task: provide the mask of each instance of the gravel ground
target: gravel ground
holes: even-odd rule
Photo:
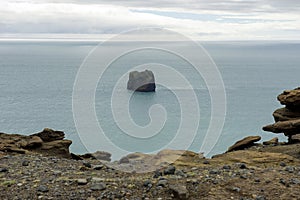
[[[82,160],[78,161],[69,159],[61,159],[53,157],[45,157],[33,154],[34,155],[6,155],[0,156],[0,189],[1,187],[0,199],[6,200],[21,199],[88,199],[90,200],[101,199],[211,199],[241,199],[245,200],[284,199],[300,199],[300,169],[299,162],[287,163],[281,162],[248,166],[247,164],[235,162],[227,163],[220,162],[207,159],[203,159],[192,164],[175,164],[156,171],[143,174],[133,172],[127,173],[113,169],[117,165],[120,170],[123,166],[116,163],[110,163],[110,166],[98,160]],[[124,168],[128,168],[128,165],[135,165],[134,164],[124,164]]]

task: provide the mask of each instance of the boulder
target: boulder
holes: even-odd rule
[[[41,148],[37,150],[37,151],[42,153],[43,155],[50,156],[54,156],[64,158],[71,158],[70,151],[69,153],[69,148],[72,143],[72,141],[70,140],[58,140],[56,141],[47,142],[43,143],[43,144]]]
[[[268,141],[263,142],[264,145],[278,145],[278,138],[276,137]]]
[[[233,145],[230,147],[229,147],[227,152],[235,151],[238,150],[242,150],[246,148],[248,148],[254,145],[254,143],[262,139],[261,138],[260,136],[250,136],[248,137],[247,137],[243,139],[238,141]]]
[[[283,133],[287,136],[294,135],[300,133],[300,119],[295,119],[297,120],[281,121],[277,122],[273,124],[263,127],[263,130],[266,131],[276,133]]]
[[[292,135],[289,140],[289,143],[295,144],[296,143],[300,143],[300,134],[295,134],[297,135]]]
[[[71,156],[69,151],[69,147],[73,142],[69,140],[64,140],[64,133],[60,131],[56,131],[49,129],[44,129],[42,132],[28,136],[16,134],[10,134],[0,133],[0,151],[7,152],[22,154],[35,153],[39,153],[46,156],[54,156],[66,158],[70,158]]]
[[[278,96],[278,99],[282,105],[287,105],[285,106],[293,108],[298,107],[300,107],[300,87],[293,90],[287,90],[283,92],[283,93]]]
[[[129,73],[129,80],[127,84],[127,89],[130,90],[141,92],[155,92],[156,87],[154,75],[152,71],[146,70],[142,72],[134,71]]]
[[[274,111],[273,115],[275,122],[282,121],[286,121],[296,119],[300,119],[300,110],[293,110],[286,108],[281,108]]]
[[[42,132],[34,134],[33,135],[33,136],[37,136],[41,138],[44,142],[48,142],[60,140],[63,140],[65,136],[64,132],[60,131],[55,131],[51,129],[47,128],[45,128]]]

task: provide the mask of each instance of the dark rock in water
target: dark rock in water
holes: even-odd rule
[[[152,71],[146,70],[142,72],[134,71],[129,73],[129,80],[127,84],[127,89],[130,90],[141,92],[155,92],[156,87],[154,75]]]
[[[276,137],[268,141],[263,142],[264,145],[277,145],[278,143],[278,138]]]
[[[234,151],[236,150],[240,150],[253,146],[255,142],[259,141],[260,139],[261,141],[261,137],[259,136],[250,136],[248,137],[247,137],[241,140],[236,142],[235,144],[228,148],[228,152]]]

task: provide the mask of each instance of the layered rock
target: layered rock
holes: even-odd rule
[[[134,71],[129,73],[129,80],[127,84],[127,89],[130,90],[141,92],[155,92],[156,87],[154,75],[152,71],[146,70],[142,72]]]
[[[300,88],[297,88],[293,90],[287,90],[285,91],[277,97],[281,104],[286,106],[283,108],[277,109],[273,114],[274,119],[276,123],[263,127],[263,130],[275,133],[284,133],[289,139],[289,143],[292,143],[299,142],[299,140],[294,138],[299,138],[300,130]]]
[[[27,136],[16,134],[10,134],[0,133],[0,151],[4,152],[19,153],[23,154],[32,153],[39,153],[46,156],[55,156],[65,158],[70,158],[69,146],[73,143],[69,140],[64,140],[65,134],[60,131],[56,131],[46,128],[42,132],[34,134]]]
[[[238,150],[242,150],[246,148],[248,148],[254,145],[254,143],[259,141],[260,139],[261,141],[261,137],[259,136],[249,136],[245,138],[236,142],[235,144],[230,147],[229,147],[227,152],[235,151]]]

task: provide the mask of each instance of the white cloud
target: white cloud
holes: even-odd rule
[[[155,0],[151,1],[130,0],[125,2],[118,0],[107,0],[97,1],[89,0],[85,1],[73,0],[58,1],[36,0],[29,1],[23,0],[16,1],[8,0],[0,3],[0,32],[3,36],[8,33],[29,34],[37,33],[54,34],[115,34],[135,28],[148,27],[162,27],[183,33],[196,39],[205,40],[225,40],[272,39],[291,39],[298,40],[300,31],[299,11],[296,3],[289,0],[284,4],[277,0],[270,1],[268,0],[229,0],[225,1],[211,0],[202,0],[198,1],[194,0],[177,0],[171,1],[167,0],[159,1]],[[284,10],[291,9],[293,12],[289,13]],[[286,5],[290,2],[290,6]]]

